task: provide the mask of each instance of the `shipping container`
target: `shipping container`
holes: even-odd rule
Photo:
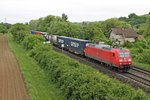
[[[67,44],[66,45],[67,37],[63,36],[57,36],[57,46],[64,48],[66,48]],[[53,37],[54,40],[53,41],[54,43],[55,38]]]
[[[83,55],[84,53],[84,49],[87,43],[92,43],[88,40],[78,39],[77,38],[65,37],[65,43],[64,47],[68,49],[68,50],[77,54],[79,54]]]

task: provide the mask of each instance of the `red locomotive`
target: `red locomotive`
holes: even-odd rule
[[[86,56],[93,59],[97,60],[110,66],[112,66],[117,69],[123,71],[128,71],[126,70],[130,69],[130,65],[132,64],[132,60],[130,55],[130,51],[126,49],[118,48],[120,49],[112,48],[110,47],[112,46],[101,44],[94,44],[90,43],[92,44],[87,44],[84,50],[85,56]]]

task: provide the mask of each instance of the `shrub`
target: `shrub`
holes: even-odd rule
[[[29,29],[26,25],[18,23],[13,25],[12,26],[10,30],[11,34],[12,32],[13,38],[16,42],[21,43],[24,39],[27,34],[31,34],[30,33]]]
[[[24,39],[22,43],[24,47],[24,48],[28,50],[29,49],[33,49],[34,47],[39,45],[43,43],[44,42],[44,38],[43,37],[39,35],[34,35],[30,34],[28,35],[27,35]]]
[[[144,51],[142,54],[141,59],[142,63],[145,63],[150,64],[150,60],[149,59],[150,55],[150,51]]]

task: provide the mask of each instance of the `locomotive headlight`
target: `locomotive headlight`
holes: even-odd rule
[[[128,59],[128,61],[131,61],[131,59]]]
[[[122,62],[124,60],[121,59],[118,61]]]

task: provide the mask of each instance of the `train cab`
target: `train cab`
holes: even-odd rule
[[[131,58],[130,51],[125,49],[118,49],[120,50],[116,50],[118,51],[117,53],[118,57],[117,58],[118,62],[117,60],[117,65],[119,68],[120,69],[125,70],[126,71],[130,69],[130,65],[132,64],[132,59]]]

